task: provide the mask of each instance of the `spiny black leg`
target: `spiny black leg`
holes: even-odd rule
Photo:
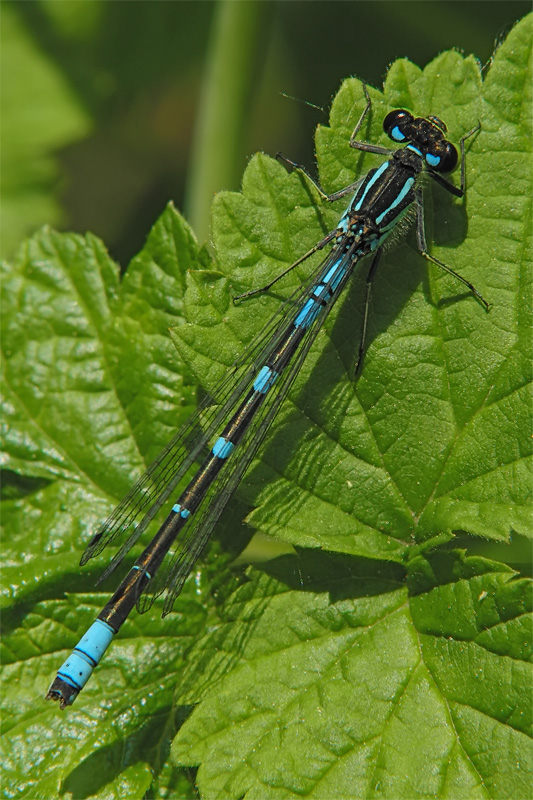
[[[365,84],[363,84],[363,89],[367,102],[365,107],[355,127],[349,142],[350,147],[363,151],[381,155],[390,156],[393,151],[388,148],[357,140],[356,137],[363,124],[363,123],[371,108],[372,104],[371,99]]]
[[[366,105],[353,131],[351,136],[350,143],[355,140],[358,133],[362,126],[364,121],[371,109],[372,103],[366,84],[363,83],[362,86],[366,101]]]
[[[435,264],[464,284],[482,304],[487,312],[491,309],[491,304],[486,301],[479,291],[475,287],[475,286],[458,273],[439,260],[428,253],[424,227],[424,221],[423,198],[422,193],[418,187],[415,191],[417,212],[417,221],[416,230],[418,247],[421,255],[431,262]]]
[[[367,274],[366,283],[366,293],[364,309],[363,322],[361,332],[358,355],[354,370],[354,379],[358,374],[362,365],[365,348],[366,335],[370,300],[372,283],[374,279],[381,254],[381,248],[379,248],[375,254]]]
[[[236,302],[267,291],[282,278],[315,253],[323,248],[334,239],[337,233],[337,229],[329,233],[319,242],[305,254],[299,258],[267,284],[262,287],[255,289],[233,297],[233,302],[236,303]]]
[[[316,180],[315,181],[304,166],[292,161],[280,153],[277,153],[276,157],[279,161],[304,174],[306,177],[316,189],[322,199],[328,202],[334,202],[349,194],[354,193],[359,186],[361,179],[357,180],[340,190],[331,194],[327,194]]]
[[[322,188],[318,182],[312,177],[306,167],[303,165],[293,161],[285,156],[280,151],[276,155],[276,159],[282,163],[283,163],[292,169],[303,173],[317,191],[322,199],[328,200],[329,196]]]
[[[466,184],[466,171],[465,148],[465,141],[471,136],[481,129],[479,122],[475,127],[462,137],[459,143],[461,156],[461,179],[459,188],[446,178],[435,172],[431,168],[427,168],[428,173],[432,179],[449,192],[455,196],[461,198],[464,196]]]
[[[473,135],[480,130],[481,126],[478,121],[478,124],[462,137],[459,143],[460,147],[461,157],[461,195],[463,195],[465,190],[466,185],[465,174],[465,141]]]

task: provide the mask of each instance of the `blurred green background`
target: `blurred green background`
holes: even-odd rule
[[[238,187],[248,157],[258,149],[274,154],[279,151],[313,167],[313,128],[326,120],[329,103],[343,78],[353,74],[379,88],[391,61],[404,55],[422,67],[442,50],[455,47],[487,64],[495,48],[516,21],[531,9],[528,0],[314,1],[199,0],[129,2],[44,0],[2,1],[1,84],[2,256],[11,256],[22,237],[44,223],[79,232],[93,231],[103,239],[113,256],[124,266],[142,245],[149,229],[170,199],[186,213],[201,241],[209,236],[209,206],[214,190]]]

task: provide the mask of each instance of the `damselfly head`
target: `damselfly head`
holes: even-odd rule
[[[425,117],[414,117],[410,112],[403,109],[396,109],[388,114],[383,121],[384,130],[392,141],[410,145],[410,149],[419,154],[429,168],[437,172],[446,173],[451,172],[457,164],[458,156],[456,148],[444,138],[447,128],[440,118],[432,115]]]

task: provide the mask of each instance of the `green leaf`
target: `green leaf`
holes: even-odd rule
[[[87,114],[54,63],[42,53],[18,19],[16,11],[4,2],[2,10],[1,47],[1,68],[6,80],[2,81],[1,151],[2,193],[1,251],[4,257],[13,253],[23,235],[45,222],[58,224],[61,220],[60,205],[52,193],[57,189],[59,170],[54,155],[60,148],[86,134],[90,124]]]
[[[274,577],[253,575],[251,583],[241,588],[226,607],[228,622],[209,637],[212,654],[208,679],[194,665],[206,661],[207,637],[190,652],[186,677],[202,686],[204,698],[181,729],[171,752],[176,763],[200,765],[197,780],[205,797],[287,797],[348,798],[373,796],[376,792],[386,797],[527,797],[529,783],[531,720],[529,703],[522,702],[530,687],[530,651],[523,644],[532,637],[524,615],[531,610],[530,581],[513,579],[512,571],[484,559],[468,559],[456,552],[434,561],[418,558],[410,567],[407,588],[398,567],[369,567],[363,559],[309,554],[297,561],[285,556],[269,566]]]
[[[225,569],[244,512],[235,500],[227,510],[222,541],[210,551],[168,617],[132,615],[75,705],[63,715],[40,699],[55,671],[108,596],[92,589],[105,558],[80,571],[77,563],[92,530],[187,417],[194,404],[194,378],[208,392],[322,255],[318,253],[265,295],[234,306],[231,296],[266,283],[334,228],[343,204],[325,205],[307,179],[263,155],[254,157],[244,175],[242,193],[219,193],[213,208],[213,237],[217,260],[214,264],[170,206],[121,280],[103,245],[91,236],[58,235],[46,229],[25,244],[3,279],[4,461],[5,586],[3,627],[4,769],[10,796],[47,797],[62,792],[74,796],[191,796],[192,789],[177,767],[198,766],[196,781],[203,797],[229,797],[526,797],[530,784],[531,583],[501,562],[467,554],[452,545],[458,531],[505,544],[513,532],[530,536],[530,389],[529,141],[524,96],[529,91],[530,17],[514,28],[483,78],[476,59],[445,52],[422,71],[403,59],[392,65],[382,94],[372,89],[373,112],[363,138],[387,144],[379,126],[386,111],[399,106],[443,118],[454,142],[480,122],[482,130],[467,141],[467,200],[453,200],[438,187],[426,187],[426,217],[431,253],[473,282],[494,306],[489,314],[451,276],[423,262],[410,231],[386,251],[373,287],[365,364],[356,384],[351,378],[364,297],[364,265],[328,319],[238,495],[250,508],[246,522],[298,550],[248,571],[238,588]],[[361,84],[352,78],[343,84],[331,109],[330,126],[317,131],[317,155],[322,186],[334,192],[380,161],[352,150],[346,144],[365,103]]]
[[[185,269],[208,262],[185,224],[170,205],[154,228],[143,251],[134,259],[123,281],[101,243],[92,236],[60,235],[45,229],[24,245],[15,264],[5,267],[3,284],[3,375],[5,435],[3,523],[10,536],[4,538],[4,598],[3,641],[4,721],[6,729],[6,768],[12,792],[33,792],[36,786],[49,798],[64,780],[75,798],[123,783],[125,769],[135,784],[133,795],[150,784],[150,769],[130,772],[139,760],[161,762],[161,749],[155,732],[164,724],[174,731],[172,696],[176,676],[171,668],[202,624],[207,612],[199,586],[180,600],[184,624],[176,637],[176,618],[133,617],[87,695],[94,720],[107,718],[111,725],[87,726],[87,713],[70,717],[71,737],[64,751],[56,746],[65,724],[54,708],[45,708],[47,736],[39,741],[28,735],[34,721],[35,701],[57,666],[79,639],[80,629],[98,614],[103,594],[90,594],[102,562],[80,573],[79,559],[94,525],[111,511],[115,503],[190,413],[196,397],[189,372],[179,361],[168,335],[168,327],[182,320],[182,279]],[[21,763],[34,764],[36,747],[40,753],[42,770],[26,774]],[[124,738],[129,739],[130,759],[123,760]]]

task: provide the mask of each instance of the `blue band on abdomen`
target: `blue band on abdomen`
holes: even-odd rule
[[[78,690],[82,689],[88,680],[94,668],[99,662],[110,644],[115,634],[114,629],[104,621],[97,619],[80,640],[69,657],[62,665],[58,671],[57,676]]]
[[[172,509],[174,513],[179,514],[182,518],[187,519],[190,515],[190,511],[185,508],[183,508],[180,504],[176,503],[173,507]]]
[[[227,458],[231,454],[235,447],[235,445],[224,438],[220,436],[215,443],[212,449],[212,454],[222,459]]]
[[[295,327],[302,327],[306,328],[309,327],[317,315],[321,307],[319,302],[311,298],[306,301],[305,305],[297,316],[294,323]]]
[[[261,393],[266,393],[270,388],[279,376],[279,373],[273,370],[269,367],[265,365],[260,370],[253,384],[253,389]]]

